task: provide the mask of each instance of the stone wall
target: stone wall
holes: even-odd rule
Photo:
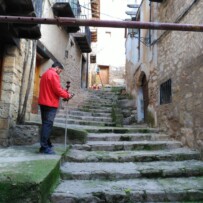
[[[119,85],[123,85],[125,84],[124,80],[125,74],[125,67],[119,66],[121,67],[117,67],[111,66],[109,70],[109,84],[115,86]]]
[[[157,104],[158,122],[161,128],[168,132],[174,138],[182,141],[184,145],[194,148],[203,149],[203,84],[202,80],[203,76],[203,33],[187,32],[175,32],[173,31],[162,37],[158,42],[158,66],[159,71],[158,80],[159,85],[170,78],[172,81],[172,103],[169,104],[159,105],[159,99],[157,96]],[[172,22],[180,21],[180,23],[203,24],[203,18],[202,12],[203,8],[203,1],[197,1],[193,6],[193,0],[175,0],[173,1],[164,1],[164,3],[159,5],[158,10],[158,21],[165,22],[165,21]],[[186,12],[186,16],[182,14]]]
[[[26,89],[27,91],[27,86],[29,79],[28,77],[31,65],[32,46],[33,44],[31,41],[21,40],[20,44],[18,48],[14,46],[6,46],[5,48],[3,60],[2,84],[1,96],[0,105],[0,145],[7,146],[9,143],[9,128],[15,126],[19,111],[22,109],[22,105],[24,101],[25,95]],[[28,104],[27,112],[30,111],[30,105]],[[27,58],[26,56],[25,52],[27,54]],[[30,92],[32,92],[32,88]],[[24,66],[24,70],[23,69]],[[23,72],[24,71],[24,75]]]

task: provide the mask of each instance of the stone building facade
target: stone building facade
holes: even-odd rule
[[[24,124],[28,121],[32,121],[39,118],[38,115],[38,106],[37,102],[39,90],[40,77],[53,63],[55,61],[59,61],[64,65],[65,69],[61,78],[61,84],[65,89],[66,81],[71,81],[71,92],[75,93],[81,97],[82,88],[88,83],[87,78],[88,62],[89,52],[91,52],[90,42],[87,38],[85,30],[84,34],[79,27],[63,27],[55,25],[35,25],[30,27],[26,25],[21,29],[23,27],[13,27],[18,35],[15,35],[8,38],[9,34],[14,30],[8,30],[8,36],[0,35],[0,43],[1,47],[0,60],[1,64],[0,69],[0,139],[0,146],[8,146],[14,143],[13,140],[13,133],[16,126]],[[75,0],[69,1],[60,1],[59,5],[57,0],[53,0],[31,1],[16,1],[11,4],[6,1],[1,1],[0,6],[0,10],[10,11],[11,9],[19,10],[19,16],[22,15],[20,12],[28,13],[27,16],[34,13],[37,17],[53,18],[57,15],[65,14],[66,15],[75,15],[72,5],[79,5],[75,4]],[[79,43],[80,40],[86,40],[81,42],[86,46],[83,46]],[[0,27],[7,32],[6,28]],[[35,10],[30,11],[30,7]],[[76,101],[80,100],[78,97]]]
[[[140,59],[133,63],[132,56],[128,59],[126,64],[131,73],[127,75],[130,82],[127,86],[130,93],[134,94],[135,100],[139,102],[139,88],[143,88],[143,76],[145,75],[147,86],[147,96],[143,95],[142,101],[148,112],[144,116],[146,121],[160,128],[171,135],[171,137],[181,141],[184,145],[201,150],[203,150],[203,102],[202,95],[203,95],[201,78],[203,77],[203,33],[199,32],[165,31],[147,30],[145,31],[140,31],[140,36],[150,40],[148,44],[140,43],[138,51],[140,55]],[[203,9],[203,2],[191,0],[164,0],[158,3],[154,1],[144,0],[141,4],[137,16],[140,21],[165,22],[188,24],[202,24],[203,20],[201,12]],[[137,109],[139,112],[139,107],[137,104]],[[147,98],[147,104],[144,103]]]
[[[193,148],[197,148],[203,150],[203,91],[202,87],[203,67],[203,33],[191,32],[169,32],[164,34],[163,31],[158,33],[159,41],[157,42],[158,52],[157,66],[158,72],[158,87],[164,82],[171,79],[172,99],[170,103],[161,105],[157,101],[157,108],[158,122],[160,126],[170,133],[170,135],[176,139],[181,140],[183,144]],[[165,1],[161,4],[153,6],[157,9],[157,16],[154,17],[159,21],[164,22],[178,22],[184,24],[203,24],[203,18],[202,14],[203,6],[203,1],[195,1],[189,0],[185,1],[181,0],[177,1]],[[165,35],[162,38],[161,35]]]
[[[0,144],[4,146],[8,146],[10,137],[9,134],[9,129],[16,125],[17,119],[22,113],[23,109],[23,104],[25,104],[26,91],[32,90],[33,85],[29,80],[32,76],[34,72],[35,63],[32,59],[36,57],[35,52],[32,51],[35,46],[34,42],[25,40],[21,40],[19,48],[9,45],[5,45],[3,52],[2,58],[1,75],[1,89],[0,112]],[[31,108],[30,101],[27,106],[27,110]],[[26,52],[23,51],[26,50]]]

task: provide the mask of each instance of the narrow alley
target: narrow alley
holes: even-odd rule
[[[103,202],[114,203],[157,202],[201,202],[203,198],[202,188],[203,184],[203,163],[200,159],[200,152],[183,147],[181,142],[174,140],[157,128],[150,128],[143,124],[120,127],[110,127],[113,123],[107,119],[111,117],[111,108],[113,103],[119,100],[119,96],[111,91],[100,91],[91,91],[89,98],[80,109],[72,111],[81,118],[84,116],[84,122],[82,118],[79,126],[72,124],[72,125],[81,129],[87,130],[88,134],[86,139],[82,140],[73,140],[69,150],[64,157],[64,162],[61,166],[61,182],[52,195],[51,200],[55,203],[88,203],[92,202],[99,203]],[[69,114],[72,114],[70,109]]]
[[[203,1],[198,0],[44,0],[0,0],[0,170],[0,203],[142,203],[164,202],[181,203],[203,203],[203,38]]]

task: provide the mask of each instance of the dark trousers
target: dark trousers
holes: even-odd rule
[[[41,114],[42,124],[41,132],[40,137],[40,144],[43,149],[45,149],[49,148],[50,137],[53,126],[53,123],[56,115],[57,109],[58,108],[51,107],[40,105]]]

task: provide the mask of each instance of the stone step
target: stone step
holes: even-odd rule
[[[140,124],[138,127],[124,127],[106,126],[101,126],[89,125],[75,124],[71,124],[69,123],[67,127],[70,128],[82,129],[87,131],[89,133],[97,133],[101,134],[102,133],[111,133],[120,134],[120,133],[128,135],[126,134],[131,133],[140,133],[148,135],[148,134],[155,133],[160,133],[160,129],[152,128],[146,128],[144,125],[143,128]],[[61,128],[65,128],[65,123],[54,122],[54,126],[61,127]],[[39,119],[34,122],[36,123],[40,123],[40,121]]]
[[[100,117],[98,116],[105,117],[111,117],[111,113],[100,113],[94,112],[96,113],[92,112],[87,112],[76,110],[70,110],[67,112],[65,110],[61,110],[57,113],[57,117],[65,117],[67,113],[68,116],[69,115],[84,116],[93,116]]]
[[[106,103],[98,101],[93,102],[93,101],[89,102],[86,102],[80,105],[78,106],[80,107],[82,107],[91,108],[89,107],[94,108],[112,108],[112,102]]]
[[[180,148],[182,145],[182,143],[177,141],[130,141],[132,142],[126,141],[89,141],[85,144],[75,144],[70,147],[73,149],[79,150],[96,151],[120,151],[139,150],[154,150],[171,149]]]
[[[71,119],[82,120],[92,121],[105,122],[112,122],[112,118],[110,117],[103,117],[89,116],[78,116],[70,115],[67,117]]]
[[[124,134],[120,133],[117,134],[113,133],[89,133],[87,138],[89,142],[90,141],[133,141],[150,140],[154,140],[152,141],[159,140],[170,140],[170,137],[168,135],[159,133],[144,133],[146,134],[140,133],[132,133],[134,134],[126,133],[127,134],[123,133]]]
[[[87,111],[98,110],[106,112],[106,111],[111,112],[112,111],[112,107],[108,107],[100,106],[98,107],[94,105],[94,106],[89,105],[87,106],[81,105],[83,106],[79,106],[78,109],[84,110]]]
[[[91,121],[106,122],[112,122],[112,118],[110,117],[104,117],[88,116],[79,116],[75,115],[67,114],[67,119],[82,120]],[[61,119],[61,118],[65,119],[65,115],[59,114],[61,115],[57,115],[56,118]]]
[[[186,148],[179,148],[175,149],[156,150],[152,151],[147,150],[129,151],[98,151],[92,151],[80,150],[70,149],[70,151],[65,155],[64,160],[74,162],[99,162],[97,161],[104,162],[139,162],[160,161],[176,161],[187,160],[196,159],[196,160],[200,159],[200,153],[197,151]]]
[[[74,107],[69,107],[69,109],[68,107],[66,111],[66,109],[61,109],[57,112],[59,113],[63,113],[62,112],[66,113],[67,110],[67,114],[68,113],[72,111],[87,112],[92,113],[112,113],[112,110],[109,108],[108,110],[105,106],[105,108],[90,108]]]
[[[81,120],[71,119],[57,118],[56,116],[54,123],[56,124],[58,123],[63,124],[67,123],[68,124],[83,125],[98,126],[114,126],[116,125],[112,122],[103,122],[95,121]]]
[[[203,183],[203,177],[190,177],[188,178],[170,178],[148,179],[142,178],[144,179],[121,180],[117,181],[95,180],[68,180],[64,181],[57,187],[55,191],[52,195],[51,200],[53,203],[72,202],[76,202],[91,203],[89,202],[99,203],[103,202],[108,203],[113,203],[150,202],[168,202],[187,201],[191,201],[195,202],[203,200],[203,193],[202,189]]]
[[[151,133],[159,133],[160,130],[155,128],[149,128],[144,125],[142,126],[140,125],[136,127],[103,127],[93,128],[85,129],[90,133],[113,133],[117,134],[121,133],[125,134],[130,133],[142,133],[146,134]]]
[[[103,109],[99,108],[84,108],[78,107],[80,108],[76,108],[75,110],[79,110],[85,112],[100,113],[111,113],[112,111],[112,109],[108,108],[101,108]]]
[[[203,162],[194,160],[188,160],[186,161],[179,161],[169,162],[165,161],[151,162],[140,162],[132,163],[134,162],[122,163],[95,162],[85,163],[79,163],[67,162],[62,165],[61,170],[61,177],[65,180],[71,179],[82,180],[93,180],[97,179],[106,180],[119,180],[123,179],[146,178],[153,178],[158,177],[156,178],[177,177],[202,176],[203,176]]]

